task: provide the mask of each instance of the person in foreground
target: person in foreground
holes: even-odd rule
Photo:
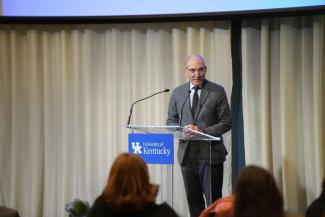
[[[174,89],[169,102],[168,113],[166,124],[170,126],[182,126],[186,129],[204,133],[215,137],[220,136],[231,129],[232,122],[230,109],[225,91],[223,87],[205,79],[207,68],[203,57],[196,54],[192,54],[187,57],[184,70],[189,81],[179,86]],[[226,159],[227,151],[222,141],[216,141],[192,140],[190,138],[180,140],[177,154],[183,178],[190,215],[192,217],[198,217],[205,207],[205,200],[208,204],[222,196],[223,172],[223,163]]]
[[[0,217],[19,217],[19,215],[18,211],[7,207],[3,206],[0,205]]]
[[[277,187],[274,179],[272,175],[266,170],[260,167],[256,166],[248,166],[243,169],[239,176],[237,180],[235,196],[234,205],[234,217],[282,217],[286,216],[284,209],[284,203],[282,195]]]
[[[325,177],[322,183],[322,191],[320,195],[316,200],[311,203],[307,209],[306,213],[306,217],[325,217]]]
[[[199,217],[303,217],[303,215],[296,211],[285,211],[283,198],[281,193],[277,187],[273,176],[266,170],[258,166],[251,165],[244,168],[237,179],[235,195],[229,195],[215,201],[213,204],[203,211]],[[313,216],[307,216],[305,217],[322,217],[321,215]]]
[[[95,201],[89,212],[88,217],[150,217],[161,217],[165,216],[172,217],[177,217],[176,213],[170,206],[165,203],[159,205],[154,202],[158,192],[158,186],[156,185],[150,184],[149,179],[148,169],[143,159],[134,154],[123,153],[118,156],[113,164],[109,175],[108,182],[102,194]]]
[[[199,217],[233,217],[233,207],[234,199],[235,199],[234,195],[228,195],[218,199],[201,213]]]

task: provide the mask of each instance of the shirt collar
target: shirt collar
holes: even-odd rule
[[[194,85],[190,82],[190,90],[194,89],[192,88],[196,86]],[[202,86],[198,86],[200,90],[201,88],[202,90]]]

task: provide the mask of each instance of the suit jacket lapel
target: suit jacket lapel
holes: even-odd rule
[[[184,90],[183,97],[184,95],[183,99],[187,100],[186,101],[184,105],[183,111],[183,115],[184,119],[185,117],[191,119],[192,124],[194,119],[194,118],[191,111],[191,105],[190,96],[188,90],[189,92],[190,87],[189,82],[188,84]],[[182,106],[184,102],[183,100],[182,104]]]

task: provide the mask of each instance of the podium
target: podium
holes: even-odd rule
[[[219,137],[214,137],[207,134],[187,129],[181,126],[154,126],[134,125],[125,125],[125,127],[131,129],[132,133],[139,132],[149,134],[170,133],[174,135],[177,139],[188,140],[200,140],[215,141],[219,141],[222,139]]]
[[[155,151],[155,155],[153,157],[154,160],[158,160],[153,163],[145,161],[149,164],[156,164],[160,166],[159,170],[160,170],[162,181],[159,185],[160,185],[161,200],[166,201],[174,208],[174,188],[175,184],[174,175],[174,166],[173,168],[174,160],[174,143],[175,139],[178,146],[178,140],[194,140],[207,141],[208,144],[210,144],[210,164],[212,159],[211,154],[211,141],[221,141],[221,137],[214,137],[210,135],[192,130],[187,129],[181,126],[155,126],[133,125],[125,125],[126,128],[130,129],[129,138],[129,152],[132,152],[138,154],[137,152],[142,152],[145,142],[148,137],[150,141],[149,144],[154,144],[153,146],[163,147],[166,149],[164,145],[158,145],[164,143],[160,139],[165,139],[158,136],[168,137],[167,141],[170,142],[172,139],[172,145],[167,147],[173,149],[169,152],[173,160],[165,164],[164,161],[160,161],[157,153],[165,151]],[[151,141],[151,136],[157,137],[159,141],[153,142]],[[141,138],[130,141],[130,137],[132,140],[134,135],[138,136]],[[176,177],[182,179],[181,175]],[[142,135],[144,135],[144,139],[142,141]],[[211,188],[211,180],[210,182],[210,190]],[[186,195],[183,199],[186,200]],[[167,151],[164,152],[167,154]]]

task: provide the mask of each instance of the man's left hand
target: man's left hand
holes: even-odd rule
[[[198,126],[191,124],[189,125],[184,126],[186,130],[187,129],[192,130],[199,132],[203,132],[202,131]]]

